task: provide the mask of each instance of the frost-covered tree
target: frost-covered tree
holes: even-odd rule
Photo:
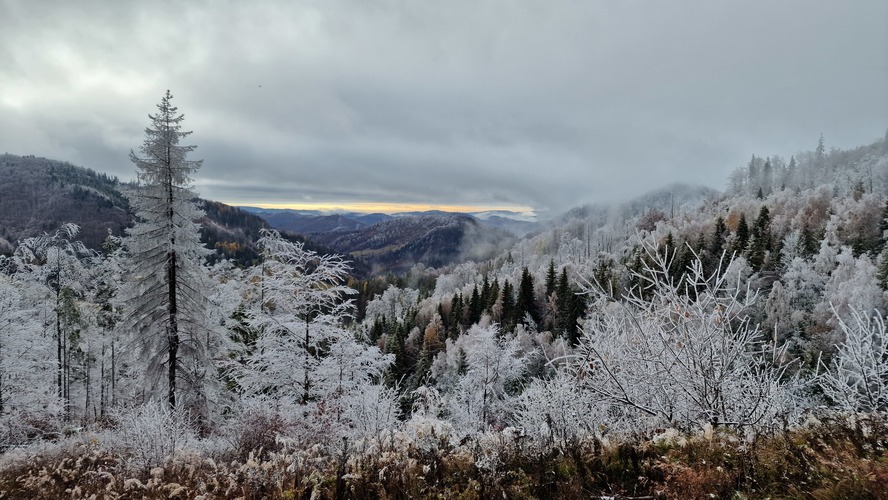
[[[146,136],[139,155],[131,151],[130,158],[136,167],[139,187],[128,195],[137,221],[123,241],[127,259],[124,265],[129,280],[121,296],[121,303],[125,308],[124,326],[132,333],[131,351],[148,397],[162,396],[171,408],[182,402],[197,408],[205,404],[204,386],[213,375],[210,352],[214,339],[205,319],[208,306],[206,295],[210,288],[202,260],[211,252],[201,245],[197,219],[204,215],[194,202],[195,195],[191,190],[191,177],[203,162],[186,159],[196,146],[181,145],[180,141],[192,132],[182,131],[183,116],[171,102],[172,96],[168,90],[159,104],[157,113],[149,116],[151,122],[145,131]]]
[[[796,405],[791,385],[796,379],[784,376],[786,365],[782,363],[782,350],[769,343],[769,338],[750,322],[749,312],[758,295],[746,287],[736,265],[728,265],[726,271],[705,275],[700,259],[695,259],[680,281],[670,274],[670,257],[649,249],[647,263],[637,276],[647,288],[645,298],[639,288],[632,289],[619,301],[599,305],[585,323],[583,334],[572,368],[578,381],[604,404],[613,406],[615,415],[622,414],[629,418],[647,417],[657,423],[687,428],[703,423],[758,427],[773,424],[777,418],[791,413]]]
[[[261,333],[249,362],[250,368],[242,380],[245,390],[255,393],[271,392],[280,397],[304,404],[317,398],[321,383],[316,377],[326,346],[344,335],[342,323],[350,314],[350,303],[343,299],[354,291],[342,284],[347,274],[348,266],[339,256],[321,255],[305,249],[302,243],[289,241],[273,230],[263,229],[258,243],[263,259],[262,263],[254,268],[248,278],[252,288],[250,292],[250,325]]]
[[[832,360],[831,364],[820,379],[820,384],[826,397],[845,411],[860,412],[888,411],[888,332],[883,317],[878,312],[871,316],[864,315],[854,309],[850,314],[851,320],[847,322],[838,317],[840,327],[845,336]]]
[[[566,370],[562,370],[554,377],[548,380],[538,379],[531,381],[522,393],[516,397],[513,412],[513,422],[525,430],[530,438],[540,443],[565,449],[588,437],[597,435],[606,407],[598,402],[582,385],[577,383]]]
[[[51,325],[56,349],[56,388],[59,398],[64,401],[65,417],[69,417],[72,404],[71,387],[74,358],[81,356],[80,333],[84,325],[81,310],[81,301],[87,292],[86,286],[90,281],[89,261],[95,254],[74,238],[79,234],[79,226],[66,222],[58,231],[22,240],[13,255],[10,263],[19,279],[39,285],[41,291],[36,301],[45,307],[46,326]]]
[[[819,313],[824,323],[833,325],[838,318],[847,323],[852,321],[851,311],[866,311],[869,315],[875,311],[884,312],[885,293],[879,285],[877,275],[877,268],[865,253],[856,259],[850,247],[843,246],[834,258],[835,268],[827,278],[822,293],[821,301],[815,308],[815,312]]]
[[[346,262],[336,255],[322,255],[305,249],[302,243],[289,241],[273,230],[263,229],[258,244],[264,260],[248,274],[247,322],[259,335],[237,380],[247,398],[264,397],[280,408],[288,408],[302,416],[301,428],[309,434],[322,430],[340,435],[348,428],[377,433],[385,423],[392,423],[397,416],[394,393],[379,386],[385,371],[392,362],[392,356],[382,354],[378,348],[364,343],[344,326],[352,314],[352,303],[346,298],[355,292],[343,284],[349,268]]]
[[[454,342],[448,341],[446,353],[433,369],[434,376],[443,380],[445,385],[444,412],[455,426],[467,432],[487,430],[492,424],[504,422],[510,397],[506,392],[509,385],[519,380],[525,373],[530,353],[521,344],[518,338],[512,335],[504,336],[497,325],[473,325],[469,331]]]
[[[382,294],[376,297],[368,303],[366,310],[366,318],[370,321],[374,321],[381,317],[385,317],[390,321],[401,321],[406,313],[411,307],[415,306],[419,297],[419,290],[403,289],[391,284]]]
[[[98,331],[98,342],[99,416],[104,417],[108,409],[113,408],[117,402],[118,353],[120,332],[116,327],[120,319],[120,305],[113,303],[121,284],[121,238],[109,234],[102,246],[107,255],[97,265],[94,274],[94,287],[92,299],[94,307],[95,325]]]
[[[0,453],[10,446],[22,443],[28,435],[34,436],[45,430],[53,428],[51,422],[62,416],[63,410],[62,398],[57,394],[55,380],[58,371],[55,361],[53,335],[45,335],[39,304],[44,292],[38,284],[16,280],[0,273]]]

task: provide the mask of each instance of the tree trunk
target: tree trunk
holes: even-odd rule
[[[307,404],[309,400],[309,390],[310,382],[308,372],[309,374],[309,344],[310,340],[309,325],[309,316],[306,312],[305,325],[304,354],[304,384],[303,404]]]
[[[83,419],[87,419],[90,411],[90,406],[91,400],[90,396],[91,388],[91,366],[90,359],[91,351],[90,344],[88,343],[84,359],[85,381],[85,398]],[[94,416],[95,412],[93,412]]]
[[[173,222],[174,214],[173,206],[174,202],[172,168],[171,145],[167,139],[166,150],[167,188],[167,204],[168,210],[167,217],[170,233],[170,247],[168,257],[168,298],[169,302],[168,347],[168,403],[172,411],[176,405],[176,382],[179,342],[180,342],[177,319],[178,312],[177,303],[177,272],[178,262],[175,247],[176,241]],[[167,122],[168,130],[171,123]]]
[[[64,400],[63,383],[63,371],[64,367],[63,360],[62,334],[61,329],[60,306],[60,287],[57,287],[56,293],[55,316],[55,332],[57,348],[57,392],[60,400]]]
[[[3,388],[3,373],[4,372],[0,371],[0,415],[4,414],[4,409]],[[0,361],[2,361],[2,344],[0,344]]]
[[[111,351],[111,396],[110,394],[111,406],[112,408],[116,406],[116,348],[114,340],[112,338]]]
[[[168,331],[168,394],[167,399],[170,409],[174,409],[176,405],[176,382],[178,349],[180,340],[178,335],[177,312],[176,275],[176,251],[171,251],[169,255],[168,270],[168,298],[169,302]]]
[[[106,390],[105,367],[106,344],[103,338],[101,350],[100,375],[100,397],[99,414],[102,419],[105,415],[106,399]]]

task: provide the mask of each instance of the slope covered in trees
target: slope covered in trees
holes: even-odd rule
[[[101,251],[108,234],[120,237],[133,222],[133,213],[125,193],[133,188],[133,184],[121,182],[117,178],[68,163],[39,157],[2,154],[0,158],[0,253],[10,254],[20,240],[58,231],[65,223],[74,222],[80,227],[78,238],[89,248]],[[216,253],[210,259],[214,262],[226,259],[241,265],[251,264],[259,258],[256,243],[261,229],[269,226],[263,219],[248,212],[216,201],[198,199],[199,206],[206,214],[199,219],[201,241]],[[311,249],[328,254],[334,251],[293,233],[286,233],[288,238],[305,242]],[[364,262],[354,258],[356,275],[366,275],[369,269]]]
[[[21,157],[4,153],[0,158],[0,234],[5,251],[9,251],[17,240],[57,230],[63,223],[76,221],[82,228],[80,238],[84,243],[93,248],[98,248],[107,235],[109,230],[119,235],[130,220],[128,203],[121,193],[122,186],[117,179],[66,163],[29,156]]]
[[[373,265],[376,273],[388,272],[403,273],[418,263],[433,267],[440,267],[470,259],[487,259],[513,240],[512,236],[500,230],[484,227],[472,216],[461,214],[436,214],[403,216],[379,222],[357,230],[316,233],[312,235],[313,239],[340,252],[366,260]]]
[[[3,260],[0,299],[0,419],[3,425],[0,488],[16,491],[108,491],[155,494],[273,497],[392,495],[558,496],[684,494],[690,497],[782,494],[790,480],[795,494],[868,493],[888,472],[884,443],[888,393],[885,365],[888,267],[888,143],[884,140],[849,151],[827,151],[824,145],[789,159],[756,156],[732,175],[726,193],[677,185],[623,205],[575,209],[536,235],[516,241],[509,249],[459,264],[411,267],[405,275],[364,283],[357,292],[347,287],[349,264],[265,228],[243,230],[243,238],[258,238],[256,263],[241,267],[220,259],[209,265],[196,237],[198,215],[184,191],[173,206],[188,208],[164,225],[171,211],[133,200],[141,221],[124,240],[108,238],[101,256],[76,243],[76,228],[22,242]],[[368,253],[395,245],[397,228],[360,242]],[[190,279],[170,281],[171,251],[185,260]],[[170,283],[178,283],[189,310],[173,314]],[[54,459],[64,473],[41,472]],[[244,217],[211,204],[224,218]],[[153,380],[167,380],[151,392]]]

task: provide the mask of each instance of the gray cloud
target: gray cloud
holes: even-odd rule
[[[8,0],[0,5],[0,151],[56,157],[129,179],[134,175],[126,154],[139,146],[148,114],[166,88],[171,88],[205,164],[196,182],[202,196],[233,202],[387,202],[518,205],[557,210],[588,201],[620,199],[676,180],[722,187],[730,171],[754,154],[790,154],[813,147],[822,132],[831,146],[852,147],[881,136],[888,122],[888,5],[881,1],[781,1],[578,2],[569,0],[402,2],[396,0],[305,2],[170,2],[33,2]]]

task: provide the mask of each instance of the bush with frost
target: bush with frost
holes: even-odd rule
[[[157,402],[150,402],[145,404],[123,410],[117,413],[114,418],[117,422],[116,427],[106,435],[104,446],[122,456],[130,469],[143,471],[160,466],[179,449],[193,445],[196,441],[196,436],[190,424],[191,420],[186,412],[180,409],[171,409],[168,405]]]
[[[750,288],[743,272],[734,265],[722,265],[712,274],[705,273],[699,257],[678,277],[670,253],[649,247],[644,268],[634,274],[639,285],[616,301],[600,294],[598,304],[584,325],[581,341],[571,366],[574,379],[605,408],[611,425],[639,428],[639,419],[648,419],[647,425],[692,429],[704,424],[733,426],[753,430],[782,425],[794,419],[806,404],[802,380],[788,371],[794,360],[787,359],[785,351],[751,321],[750,314],[758,294]]]
[[[881,314],[877,312],[871,317],[852,309],[850,321],[843,321],[837,312],[836,317],[845,339],[839,344],[836,353],[820,379],[820,386],[827,398],[843,410],[854,412],[888,412],[888,330]]]

